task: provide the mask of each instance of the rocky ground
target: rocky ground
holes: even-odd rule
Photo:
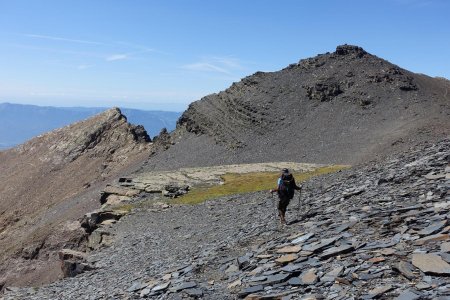
[[[95,269],[40,288],[7,288],[3,299],[181,299],[190,298],[213,299],[342,299],[448,299],[450,295],[450,226],[448,222],[450,202],[448,191],[450,176],[450,139],[434,145],[427,144],[384,162],[368,163],[363,166],[313,179],[306,183],[300,208],[296,197],[288,210],[288,226],[281,227],[276,220],[275,199],[262,192],[222,198],[194,206],[172,206],[157,204],[140,207],[116,223],[102,228],[113,240],[111,245],[92,252],[88,260]]]

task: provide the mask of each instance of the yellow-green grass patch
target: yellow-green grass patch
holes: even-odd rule
[[[181,197],[171,201],[171,203],[182,204],[197,204],[212,199],[224,196],[254,192],[268,190],[275,188],[277,180],[280,174],[279,172],[253,172],[251,173],[228,173],[221,176],[223,183],[224,184],[207,187],[193,187],[189,193]],[[349,168],[349,166],[341,165],[330,165],[332,166],[320,167],[310,172],[294,172],[293,174],[297,183],[304,181],[314,176],[336,172],[343,169]]]

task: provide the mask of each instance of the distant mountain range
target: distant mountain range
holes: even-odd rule
[[[92,108],[78,107],[46,107],[6,103],[0,103],[0,149],[8,148],[22,143],[38,135],[70,124],[90,117],[108,109],[99,107]],[[133,109],[121,108],[122,113],[126,116],[129,122],[136,125],[143,125],[151,137],[157,135],[161,129],[165,127],[170,131],[174,129],[177,121],[181,113],[177,112],[159,111],[149,111]]]

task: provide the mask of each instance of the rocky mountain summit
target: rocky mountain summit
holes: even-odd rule
[[[450,297],[449,197],[448,192],[450,181],[450,140],[446,139],[436,144],[425,143],[400,155],[393,156],[382,161],[372,161],[355,168],[306,181],[301,199],[295,198],[288,212],[288,226],[280,227],[277,219],[274,199],[264,192],[224,197],[195,206],[165,206],[139,207],[113,225],[107,224],[102,228],[114,240],[110,245],[93,252],[87,260],[94,266],[92,270],[38,289],[7,288],[5,299],[236,299],[443,299]]]
[[[0,284],[16,284],[23,285],[29,282],[49,282],[59,277],[60,270],[55,252],[63,246],[77,246],[83,243],[85,237],[77,219],[87,212],[96,208],[99,190],[104,186],[105,182],[134,166],[148,155],[149,138],[143,126],[130,125],[118,109],[111,109],[86,120],[73,124],[37,137],[13,149],[0,152],[0,179],[1,183],[0,188]]]
[[[172,135],[170,149],[157,153],[147,164],[146,169],[159,169],[191,166],[278,161],[304,161],[318,163],[330,163],[353,164],[363,162],[373,158],[405,149],[422,141],[429,141],[445,137],[450,128],[449,113],[449,81],[410,72],[367,52],[360,47],[348,45],[337,46],[335,52],[323,54],[312,58],[304,59],[277,72],[258,72],[233,84],[227,89],[216,94],[212,94],[192,103],[179,119],[177,129]]]

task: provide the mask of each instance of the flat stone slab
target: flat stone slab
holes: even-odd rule
[[[152,292],[159,292],[167,289],[171,283],[170,281],[165,283],[164,283],[156,286],[152,288]]]
[[[428,236],[439,232],[446,226],[447,222],[447,220],[445,220],[438,222],[434,223],[423,229],[418,232],[419,235],[424,236]]]
[[[413,272],[414,267],[408,262],[404,261],[400,261],[399,263],[394,266],[394,268],[398,271],[405,277],[410,280],[414,279],[416,276]]]
[[[412,257],[412,264],[418,268],[423,272],[430,275],[446,276],[450,276],[450,265],[446,262],[439,256],[435,254],[427,254],[415,253]]]
[[[381,250],[378,252],[385,256],[389,256],[397,252],[396,251],[396,250],[392,248],[386,248]]]
[[[344,269],[344,267],[342,266],[338,266],[340,267],[337,267],[332,270],[324,275],[320,280],[324,282],[334,282],[336,278],[342,274]]]
[[[362,299],[375,299],[382,296],[387,292],[393,289],[394,288],[390,285],[385,285],[387,286],[383,286],[377,287],[369,291],[368,294],[363,296]]]
[[[250,294],[259,292],[264,290],[264,287],[261,285],[256,285],[258,286],[249,287],[244,289],[239,293],[239,297],[243,298],[244,297]]]
[[[394,240],[390,242],[378,242],[368,243],[365,245],[363,249],[366,250],[370,250],[382,248],[388,248],[394,246],[399,242]]]
[[[304,246],[303,249],[305,251],[315,252],[320,250],[323,248],[328,246],[336,241],[340,238],[340,236],[338,237],[334,237],[320,240],[320,241],[309,244]]]
[[[322,259],[326,259],[330,257],[333,257],[337,255],[350,252],[354,250],[354,247],[351,245],[340,245],[342,246],[330,248],[325,250],[320,257]]]
[[[171,288],[170,287],[170,291],[178,292],[186,289],[190,289],[195,287],[198,285],[194,282],[185,282]]]
[[[281,268],[282,271],[287,272],[295,272],[303,268],[304,266],[304,264],[289,264]]]
[[[316,269],[313,268],[308,270],[302,274],[300,276],[301,283],[304,285],[308,285],[315,284],[317,281]]]
[[[185,293],[190,296],[195,298],[203,296],[203,291],[201,289],[197,288],[192,288],[190,289],[184,290]]]
[[[284,255],[275,260],[277,263],[284,264],[294,261],[299,258],[298,257],[296,254],[286,254],[288,255]]]
[[[277,253],[297,253],[301,251],[302,247],[298,245],[294,246],[286,246],[281,248],[277,250]]]
[[[298,286],[302,285],[302,283],[299,277],[293,277],[289,279],[287,283],[290,285],[294,286]]]
[[[278,283],[284,282],[284,281],[288,280],[288,278],[292,275],[288,273],[283,273],[285,274],[278,274],[271,276],[270,276],[266,278],[268,279],[260,284],[267,285],[272,285]]]
[[[298,237],[291,241],[292,244],[297,244],[302,243],[306,241],[315,235],[314,233],[307,233],[309,234],[305,234],[299,237]]]
[[[436,234],[434,235],[430,235],[423,238],[419,239],[414,242],[415,245],[423,245],[434,242],[441,241],[449,240],[450,239],[450,235],[448,234]]]
[[[441,252],[450,252],[450,242],[444,242],[446,243],[442,243],[440,247]]]
[[[126,290],[129,292],[135,292],[143,289],[147,287],[147,284],[140,282],[135,282],[131,287]]]
[[[293,289],[286,291],[278,293],[268,294],[261,295],[255,294],[251,294],[247,296],[244,300],[264,300],[283,299],[291,299],[289,298],[284,298],[285,296],[288,297],[288,295],[301,292],[303,290],[300,288],[296,289]],[[308,298],[312,300],[317,298]]]
[[[336,234],[338,234],[344,231],[345,231],[353,226],[358,222],[355,221],[351,221],[353,222],[348,222],[344,223],[337,227],[333,230]]]
[[[401,292],[399,296],[394,299],[396,300],[415,300],[420,298],[420,296],[414,293],[410,290],[406,290],[402,292]]]

